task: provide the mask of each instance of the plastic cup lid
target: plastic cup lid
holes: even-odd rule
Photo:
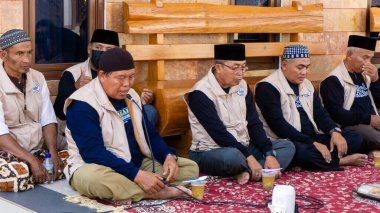
[[[265,174],[274,174],[274,175],[278,173],[281,169],[282,168],[277,168],[279,169],[262,169],[262,173]]]

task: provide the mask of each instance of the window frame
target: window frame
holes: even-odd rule
[[[26,32],[30,35],[32,42],[33,53],[31,65],[33,69],[43,72],[47,79],[59,79],[62,71],[73,65],[77,64],[77,62],[73,63],[63,63],[41,64],[35,64],[35,40],[36,42],[35,35],[35,0],[23,0],[23,27]],[[104,16],[105,0],[88,0],[88,40],[90,40],[92,34],[95,29],[103,29],[104,25]]]

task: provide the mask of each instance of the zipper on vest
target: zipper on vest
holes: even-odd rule
[[[24,110],[27,110],[26,99],[26,84],[25,82],[23,90],[24,98]]]
[[[228,101],[227,98],[228,97],[224,98],[227,99],[224,101],[227,101],[222,103],[224,104],[223,105],[226,109],[228,113],[228,117],[230,123],[231,122],[231,118],[230,113],[233,111],[229,109],[228,105],[226,105],[226,103]]]

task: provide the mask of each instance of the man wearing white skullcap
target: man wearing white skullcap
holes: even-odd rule
[[[35,183],[42,183],[57,178],[59,171],[62,166],[58,156],[56,146],[57,140],[56,119],[52,105],[50,101],[48,87],[43,75],[38,71],[31,69],[32,51],[32,45],[30,37],[22,30],[14,29],[4,33],[0,38],[0,57],[2,61],[0,65],[0,151],[1,171],[6,170],[10,172],[0,173],[0,191],[24,191],[33,188]],[[54,177],[52,177],[37,158],[32,153],[42,148],[44,141],[50,153],[54,166]],[[9,169],[11,167],[16,169]]]
[[[297,149],[293,161],[295,166],[311,170],[339,170],[341,165],[364,165],[366,161],[366,155],[354,153],[359,149],[362,142],[360,135],[353,131],[341,131],[330,117],[322,105],[317,92],[310,81],[306,79],[307,74],[311,65],[310,61],[308,47],[301,45],[293,45],[285,47],[282,59],[281,68],[258,83],[255,91],[257,107],[259,107],[260,115],[264,123],[264,128],[268,136],[273,139],[284,138],[291,140]]]

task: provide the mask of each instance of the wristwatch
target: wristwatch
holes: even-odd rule
[[[272,150],[268,151],[264,154],[265,156],[266,157],[271,156],[276,157],[277,155],[276,151],[275,150]]]
[[[177,162],[178,160],[178,156],[174,154],[170,153],[167,155],[171,155]]]
[[[329,133],[331,136],[333,132],[343,133],[342,132],[342,130],[340,128],[336,127],[332,129],[329,131]]]

